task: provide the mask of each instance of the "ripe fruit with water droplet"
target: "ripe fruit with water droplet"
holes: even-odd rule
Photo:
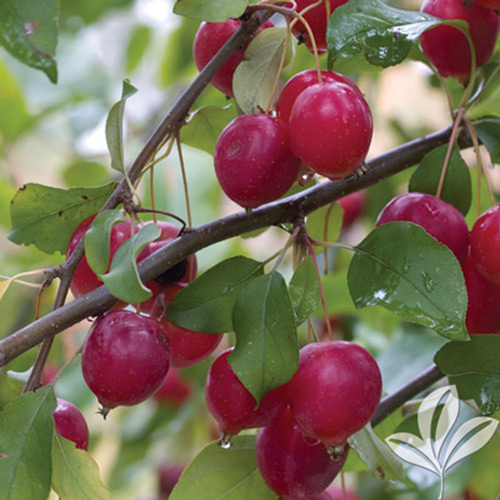
[[[347,444],[340,457],[335,459],[330,456],[324,444],[319,441],[311,439],[303,435],[289,408],[287,408],[281,415],[265,427],[259,430],[256,443],[256,453],[259,470],[266,484],[283,500],[307,500],[323,491],[333,480],[340,471],[347,457],[348,449]]]
[[[341,178],[351,173],[363,164],[371,142],[373,127],[371,111],[367,103],[361,94],[348,85],[341,83],[328,81],[310,86],[299,94],[292,108],[289,124],[290,128],[290,142],[293,153],[314,171],[333,180]]]
[[[301,162],[292,154],[290,147],[288,126],[285,121],[263,114],[251,114],[237,117],[228,124],[217,139],[214,156],[214,163],[216,175],[223,190],[229,198],[243,207],[248,208],[253,208],[277,199],[289,189],[297,178]]]
[[[276,110],[278,118],[288,121],[290,117],[293,106],[297,98],[304,90],[313,85],[319,83],[317,70],[305,70],[293,76],[285,85],[281,91],[279,98],[276,104]],[[339,82],[347,85],[357,92],[361,94],[360,90],[352,80],[342,74],[331,71],[322,70],[321,74],[323,82]]]
[[[447,246],[455,255],[458,260],[463,262],[467,255],[469,243],[469,231],[465,220],[461,212],[453,206],[435,196],[416,192],[401,194],[390,201],[379,214],[376,222],[376,226],[395,221],[406,221],[415,223],[424,229],[440,243]]]
[[[289,401],[292,413],[304,434],[321,441],[326,445],[333,447],[345,443],[348,437],[358,431],[369,422],[380,400],[382,388],[382,380],[380,371],[376,362],[367,350],[356,344],[343,341],[332,341],[309,344],[300,350],[299,366],[296,373],[288,385]]]
[[[237,377],[228,361],[228,357],[234,349],[230,348],[219,355],[212,365],[206,379],[205,392],[208,409],[217,421],[222,432],[227,435],[234,435],[240,432],[241,430],[265,426],[285,410],[287,403],[287,395],[286,386],[282,386],[267,393],[257,406],[256,400]]]
[[[471,36],[475,48],[476,66],[478,67],[486,63],[490,58],[494,49],[499,27],[499,18],[496,13],[472,2],[464,2],[460,0],[426,0],[421,7],[421,11],[441,19],[454,20],[463,20],[468,23]],[[455,27],[442,25],[431,29],[423,33],[420,38],[422,49],[432,63],[443,77],[454,77],[465,83],[469,79],[471,71],[471,53],[469,44],[465,35]]]
[[[61,398],[57,398],[57,406],[53,414],[54,422],[55,420],[55,428],[59,435],[75,443],[76,448],[87,451],[89,442],[89,430],[85,419],[80,410],[73,404]]]
[[[154,319],[129,311],[118,310],[110,312],[96,320],[85,344],[82,355],[82,372],[85,380],[90,389],[97,397],[103,408],[102,412],[105,416],[111,409],[121,405],[128,406],[138,404],[152,395],[164,381],[170,365],[170,347],[166,339],[162,325]]]

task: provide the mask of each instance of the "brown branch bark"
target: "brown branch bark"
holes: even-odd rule
[[[136,182],[153,155],[169,135],[178,133],[194,102],[218,71],[238,48],[271,16],[272,12],[257,11],[242,22],[241,26],[212,59],[199,74],[189,87],[181,94],[168,113],[149,138],[132,165],[128,171],[128,176],[132,183]],[[72,276],[83,255],[83,239],[77,246],[71,256],[61,267],[61,281],[54,302],[53,309],[57,309],[63,306],[67,295]],[[52,345],[52,337],[47,337],[43,342],[24,391],[35,390],[40,384],[41,374]],[[100,211],[112,209],[118,206],[129,193],[129,186],[124,178]]]
[[[337,182],[326,182],[295,195],[257,208],[250,213],[240,212],[194,228],[142,261],[138,266],[141,277],[145,282],[159,275],[172,266],[200,249],[253,230],[287,222],[294,222],[298,217],[302,217],[319,208],[350,193],[374,184],[417,163],[431,150],[446,143],[450,139],[451,127],[407,143],[373,159],[367,163],[368,170],[363,176],[353,175]],[[43,317],[0,341],[0,367],[7,363],[24,352],[85,318],[95,316],[109,309],[117,300],[102,286]],[[470,139],[461,140],[461,147],[470,147]]]

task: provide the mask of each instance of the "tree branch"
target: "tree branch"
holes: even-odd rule
[[[374,427],[387,417],[406,402],[421,392],[426,389],[445,376],[445,375],[436,365],[432,365],[418,376],[394,393],[382,399],[374,415],[371,420],[371,425]]]
[[[191,229],[141,262],[138,266],[141,279],[146,282],[161,274],[169,268],[200,249],[253,230],[287,222],[293,222],[299,217],[303,217],[315,210],[354,191],[370,186],[417,163],[431,150],[446,143],[450,139],[451,127],[407,143],[377,157],[367,163],[367,172],[360,176],[356,174],[336,182],[325,182],[293,196],[259,207],[250,213],[240,212]],[[103,313],[118,301],[102,286],[97,289],[52,312],[0,341],[0,367],[26,351],[83,319]],[[466,138],[461,141],[461,147],[470,147],[470,139]]]
[[[239,28],[217,53],[198,75],[192,83],[178,98],[171,109],[149,138],[127,173],[128,177],[132,183],[137,181],[150,160],[167,136],[178,132],[182,126],[184,120],[195,101],[214,76],[237,49],[271,16],[272,12],[261,12],[254,13],[244,20]],[[54,302],[53,309],[59,309],[65,302],[72,276],[83,255],[83,238],[76,247],[68,260],[62,265],[63,271],[60,284]],[[42,371],[52,345],[52,336],[44,341],[23,392],[34,390],[39,386]],[[100,211],[112,209],[120,204],[129,191],[129,186],[124,177]]]

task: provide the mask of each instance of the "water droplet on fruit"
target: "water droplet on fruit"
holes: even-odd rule
[[[435,284],[433,279],[432,278],[427,272],[423,271],[422,270],[421,275],[422,275],[425,289],[430,293],[432,293],[433,292],[435,288]]]
[[[224,433],[223,433],[218,443],[221,448],[224,449],[230,449],[232,446],[232,444],[230,440],[231,439],[231,435]]]

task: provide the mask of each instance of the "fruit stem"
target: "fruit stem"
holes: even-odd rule
[[[309,24],[303,16],[306,12],[316,7],[320,6],[323,2],[323,0],[319,0],[319,1],[309,6],[304,9],[299,13],[295,12],[294,14],[295,20],[291,24],[292,28],[294,23],[298,20],[303,24],[310,38],[313,51],[313,55],[315,59],[315,63],[318,76],[318,83],[322,83],[322,78],[319,57],[316,41],[312,30]]]
[[[466,117],[464,117],[464,122],[468,130],[472,140],[478,168],[479,174],[482,172],[486,181],[489,196],[492,206],[495,205],[495,201],[492,189],[491,182],[488,175],[487,169],[484,163],[481,153],[478,136],[474,126],[470,120]],[[480,196],[480,189],[482,183],[478,182],[477,205],[477,213],[478,217],[481,213]]]
[[[333,333],[326,303],[323,286],[322,287],[321,274],[316,257],[311,241],[311,240],[308,236],[304,239],[308,248],[314,264],[318,277],[320,293],[320,298],[325,318],[325,322],[327,330],[327,336],[329,340],[333,340]]]
[[[186,172],[185,167],[180,139],[179,134],[177,134],[175,139],[176,141],[178,153],[182,176],[186,205],[187,216],[188,222],[188,228],[192,228],[192,222],[190,202]]]
[[[453,104],[452,104],[450,91],[445,79],[443,78],[435,68],[433,68],[435,76],[437,77],[441,84],[444,90],[447,101],[448,108],[452,121],[454,118],[454,111]]]
[[[462,121],[462,119],[466,111],[464,107],[461,107],[459,110],[454,122],[450,139],[448,144],[448,148],[446,154],[437,189],[436,197],[440,198],[441,196],[445,178],[447,170],[453,149],[454,144],[458,134],[458,129]]]

